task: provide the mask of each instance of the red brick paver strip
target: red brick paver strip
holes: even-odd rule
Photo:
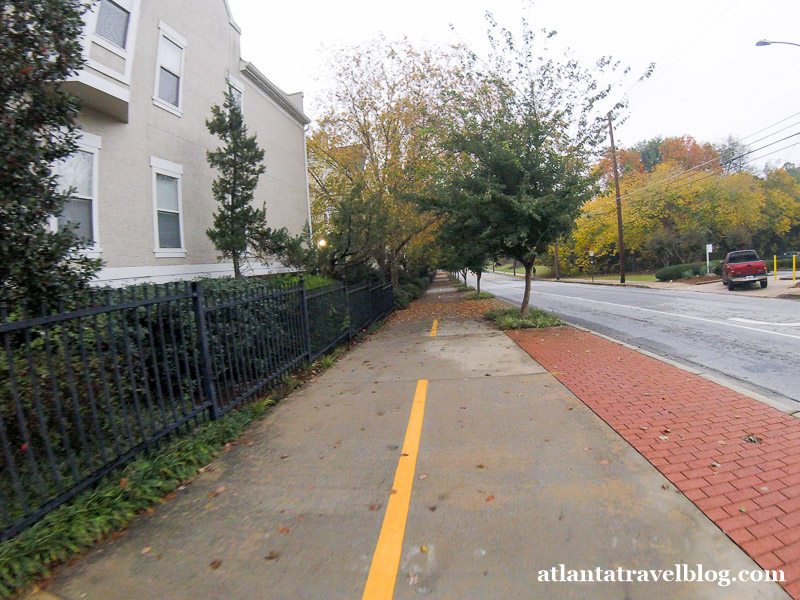
[[[800,420],[727,388],[587,332],[568,327],[507,332],[509,336],[633,446],[764,569],[783,569],[786,578],[785,589],[795,598],[800,600]]]

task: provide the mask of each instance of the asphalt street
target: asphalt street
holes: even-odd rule
[[[738,380],[746,387],[768,396],[793,400],[800,407],[800,306],[795,300],[748,297],[745,290],[724,294],[708,294],[688,291],[627,288],[541,281],[532,282],[531,304],[556,314],[566,321],[702,370]],[[524,280],[488,273],[482,276],[481,289],[518,304],[522,300]],[[476,285],[472,275],[470,285]]]

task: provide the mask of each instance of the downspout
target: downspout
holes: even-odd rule
[[[308,165],[307,142],[307,138],[306,133],[309,128],[309,124],[305,124],[303,129],[304,133],[304,149],[305,171],[305,185],[307,205],[308,215],[309,241],[313,239],[312,219],[311,214],[310,199],[309,186]]]

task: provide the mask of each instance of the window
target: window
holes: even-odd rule
[[[183,227],[181,205],[181,188],[182,166],[151,156],[151,165],[153,176],[154,225],[156,246],[154,252],[157,257],[184,257],[186,253],[183,241]]]
[[[84,132],[79,139],[77,150],[54,166],[53,171],[58,177],[58,191],[63,192],[71,190],[70,196],[62,208],[62,212],[51,220],[51,226],[55,231],[69,224],[74,227],[78,237],[88,241],[93,246],[85,252],[91,255],[99,255],[100,251],[98,244],[97,192],[98,188],[97,175],[99,150],[101,146],[101,137]]]
[[[95,34],[123,49],[126,48],[129,20],[130,22],[130,12],[115,2],[108,0],[101,0],[98,13]]]
[[[158,53],[158,62],[156,75],[154,103],[158,106],[181,117],[183,67],[184,59],[184,50],[187,44],[185,39],[161,22],[159,26],[160,31]]]
[[[244,85],[241,81],[228,74],[226,78],[227,88],[233,96],[240,109],[243,110]]]

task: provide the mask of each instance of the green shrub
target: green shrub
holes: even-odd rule
[[[482,292],[478,293],[476,292],[465,295],[465,299],[472,300],[478,300],[494,298],[495,297],[493,294],[486,292]]]
[[[791,270],[793,267],[793,262],[791,258],[789,259],[780,259],[777,261],[778,265],[778,270]],[[774,259],[770,258],[769,260],[765,260],[767,267],[768,272],[773,272],[774,264]],[[800,260],[797,260],[798,264],[800,264]]]
[[[704,261],[695,263],[672,265],[661,269],[655,273],[655,277],[660,281],[668,281],[677,280],[706,275],[707,265]],[[711,272],[718,275],[721,273],[721,261],[717,260],[710,262],[711,268]]]
[[[496,327],[502,330],[514,329],[543,328],[561,326],[565,324],[556,317],[544,310],[533,308],[529,308],[525,317],[520,317],[519,309],[496,309],[487,311],[483,316],[488,320],[494,323]]]
[[[421,296],[424,291],[425,290],[412,283],[409,283],[398,286],[394,291],[394,308],[401,310],[407,308],[412,302]]]

